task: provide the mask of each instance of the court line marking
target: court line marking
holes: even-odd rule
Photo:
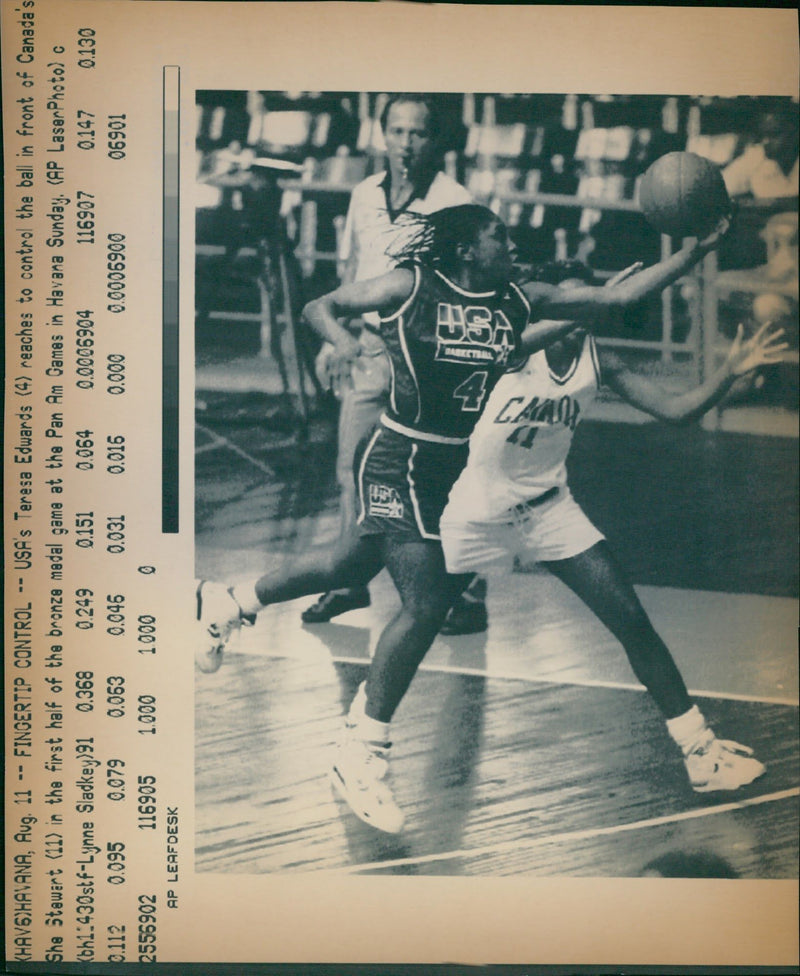
[[[213,442],[213,447],[226,447],[244,459],[252,464],[258,469],[270,477],[275,478],[275,473],[274,469],[254,458],[235,444],[223,436],[216,433],[203,425],[196,423],[196,428],[211,438]],[[212,448],[209,446],[205,446],[205,451]],[[201,449],[196,449],[196,453],[200,453]]]
[[[562,679],[528,675],[499,670],[472,668],[464,666],[440,664],[428,664],[422,663],[417,670],[435,673],[445,673],[476,677],[494,678],[500,680],[563,686],[601,688],[611,690],[618,690],[646,692],[647,688],[637,683],[614,682],[597,679]],[[792,707],[800,707],[800,701],[796,699],[766,696],[755,696],[738,693],[688,689],[689,695],[696,698],[730,700],[764,704],[782,705]],[[340,663],[369,667],[373,658],[358,658],[330,654],[329,660]],[[251,656],[259,656],[297,660],[302,658],[298,655],[272,653],[268,651],[256,653],[237,648],[240,653]]]
[[[196,447],[195,448],[195,455],[199,455],[210,451],[220,449],[226,446],[222,443],[213,441],[212,442]]]
[[[430,863],[464,857],[476,857],[505,851],[534,848],[566,841],[579,841],[604,836],[610,836],[730,812],[800,796],[800,786],[770,794],[735,802],[623,824],[548,835],[528,839],[522,838],[489,846],[467,848],[432,854],[354,865],[338,869],[328,869],[326,873],[349,874],[369,872],[388,868]]]
[[[595,687],[608,689],[647,692],[645,687],[637,683],[612,682],[595,679],[560,679],[529,676],[510,672],[445,665],[427,665],[423,663],[417,670],[495,678],[499,680],[514,680],[532,683],[580,687]],[[728,700],[799,707],[800,699],[768,696],[755,696],[738,693],[686,689],[691,696],[699,698]],[[210,437],[214,443],[194,448],[197,454],[220,447],[227,447],[270,477],[276,476],[274,470],[256,459],[223,436],[196,422],[196,428]],[[331,655],[333,661],[362,665],[369,665],[371,659],[367,660]],[[265,656],[291,658],[296,657],[291,655],[266,653],[252,656]]]

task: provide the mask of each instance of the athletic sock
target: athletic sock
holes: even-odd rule
[[[700,748],[706,747],[714,738],[714,734],[708,727],[705,719],[698,707],[695,705],[686,712],[672,719],[666,720],[666,725],[670,735],[686,756]]]
[[[352,726],[357,737],[365,741],[388,742],[390,734],[390,723],[385,723],[366,715],[366,706],[367,700],[366,695],[365,682],[362,682],[351,704],[348,715],[349,724]]]
[[[257,596],[254,583],[247,583],[238,585],[233,587],[231,592],[234,599],[238,604],[244,618],[250,618],[255,616],[264,606]]]
[[[355,730],[357,737],[365,741],[385,743],[389,742],[390,732],[390,723],[384,723],[365,715],[359,721]]]

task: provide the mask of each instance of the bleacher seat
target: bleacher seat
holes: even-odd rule
[[[686,144],[686,150],[708,159],[718,165],[722,167],[731,162],[736,154],[741,141],[739,136],[734,132],[714,135],[706,135],[700,134],[689,137]]]

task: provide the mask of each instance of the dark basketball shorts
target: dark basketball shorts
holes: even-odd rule
[[[358,493],[358,522],[361,535],[386,534],[404,541],[439,540],[439,520],[447,503],[449,493],[467,460],[468,444],[445,444],[412,438],[380,425],[364,440],[356,455],[354,468]]]

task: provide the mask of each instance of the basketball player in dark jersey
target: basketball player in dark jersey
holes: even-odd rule
[[[470,192],[441,170],[440,116],[435,101],[422,93],[401,93],[390,96],[379,118],[387,150],[385,171],[367,177],[353,189],[341,244],[341,255],[346,261],[342,282],[366,280],[387,273],[396,265],[392,256],[415,231],[406,214],[428,214],[446,207],[472,202]],[[337,393],[340,402],[336,472],[340,490],[340,534],[346,538],[354,532],[357,514],[353,457],[363,438],[370,434],[387,407],[391,382],[390,364],[379,330],[379,317],[374,311],[365,314],[360,332],[353,321],[348,326],[363,347],[351,383]],[[325,622],[349,610],[370,605],[368,587],[330,590],[304,611],[301,618],[308,624]],[[477,597],[485,588],[485,581],[475,581],[449,614],[446,629],[451,633],[469,633],[487,629],[486,603]],[[324,342],[318,361],[325,376],[333,347]]]
[[[630,304],[672,283],[714,246],[729,225],[724,218],[712,235],[612,288],[586,286],[568,291],[534,281],[522,289],[511,283],[513,253],[504,224],[488,209],[474,204],[447,208],[420,219],[421,231],[398,257],[399,266],[380,278],[345,285],[307,305],[304,314],[314,329],[335,347],[330,367],[337,382],[347,383],[361,347],[338,320],[376,309],[392,367],[391,406],[356,462],[359,497],[359,539],[333,550],[327,559],[315,553],[299,557],[291,572],[275,571],[235,588],[201,581],[196,589],[200,644],[196,658],[200,670],[216,671],[230,634],[265,606],[343,585],[363,585],[385,566],[400,594],[402,606],[381,634],[366,680],[353,701],[332,771],[332,782],[360,819],[390,833],[400,831],[404,820],[386,781],[390,720],[467,577],[448,575],[439,539],[439,520],[451,488],[466,460],[467,440],[496,381],[518,354],[535,352],[574,327],[574,320],[593,322],[599,309]]]

